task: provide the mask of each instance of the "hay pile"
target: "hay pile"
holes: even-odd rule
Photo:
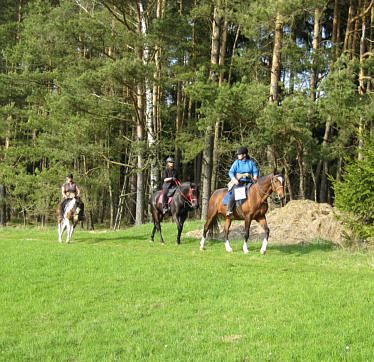
[[[341,223],[334,218],[334,208],[326,203],[321,204],[310,200],[295,200],[287,203],[285,207],[274,209],[266,214],[268,225],[270,229],[269,241],[291,244],[309,241],[316,238],[320,238],[340,244],[343,240],[342,235],[343,227]],[[244,221],[234,222],[230,229],[229,240],[244,239]],[[254,220],[251,225],[249,240],[257,241],[263,239],[264,235],[262,227]],[[217,240],[224,240],[223,227],[224,222],[220,221],[220,233],[213,237]],[[202,237],[202,230],[188,232],[186,235],[198,238]]]

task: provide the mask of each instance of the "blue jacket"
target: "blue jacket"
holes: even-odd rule
[[[235,160],[230,169],[229,172],[230,179],[234,178],[235,177],[237,173],[248,173],[252,175],[252,177],[258,175],[258,171],[253,161],[249,159],[247,159],[244,161],[238,159],[236,160]],[[244,178],[239,180],[243,181],[250,181],[250,179]]]

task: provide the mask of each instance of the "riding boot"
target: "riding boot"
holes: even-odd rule
[[[235,199],[230,197],[228,201],[227,206],[226,216],[231,216],[233,212],[233,208],[235,203]]]

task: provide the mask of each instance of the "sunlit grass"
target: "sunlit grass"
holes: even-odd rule
[[[77,229],[71,245],[58,243],[56,228],[44,229],[0,228],[0,360],[74,360],[78,361],[97,360],[211,361],[276,360],[371,360],[373,352],[372,338],[374,314],[373,302],[374,252],[351,252],[335,249],[333,245],[322,241],[296,246],[269,243],[267,256],[259,255],[260,243],[249,244],[250,254],[245,256],[241,251],[242,241],[232,241],[234,254],[226,253],[222,242],[208,241],[206,251],[199,252],[199,239],[183,237],[181,246],[175,245],[177,227],[172,223],[163,223],[163,232],[167,245],[161,246],[157,237],[153,244],[149,243],[151,224],[114,232],[102,230],[93,232]],[[188,222],[185,231],[201,228],[202,222]]]

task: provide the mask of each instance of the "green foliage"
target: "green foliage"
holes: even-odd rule
[[[341,212],[345,214],[341,219],[356,236],[361,240],[366,240],[374,237],[374,139],[367,136],[364,140],[364,148],[361,150],[363,158],[362,160],[354,159],[346,159],[346,164],[344,168],[343,181],[338,181],[332,180],[334,185],[335,199],[334,204]]]

